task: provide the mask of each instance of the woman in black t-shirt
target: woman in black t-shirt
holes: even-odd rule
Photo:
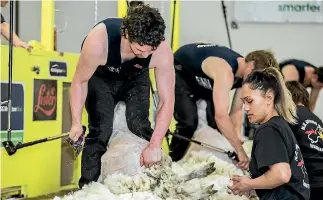
[[[307,91],[304,86],[300,83],[296,81],[290,81],[285,83],[287,87],[291,93],[294,102],[297,106],[297,113],[298,123],[294,125],[290,125],[293,132],[300,147],[304,160],[305,165],[308,173],[309,181],[311,188],[311,200],[323,200],[323,123],[315,114],[310,111],[309,106],[309,95]]]
[[[242,195],[244,193],[254,189],[261,200],[288,200],[309,200],[310,196],[310,190],[307,172],[304,163],[300,149],[292,132],[287,122],[294,124],[296,121],[296,107],[285,84],[282,76],[278,70],[271,67],[264,70],[252,72],[243,83],[242,92],[242,100],[249,119],[250,123],[258,123],[262,124],[256,130],[252,148],[251,159],[249,167],[251,178],[244,176],[232,176],[233,185],[229,187],[234,194]]]

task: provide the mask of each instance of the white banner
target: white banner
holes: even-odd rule
[[[311,1],[269,1],[234,1],[234,20],[238,22],[263,22],[286,23],[290,22],[297,23],[323,23],[323,0]]]

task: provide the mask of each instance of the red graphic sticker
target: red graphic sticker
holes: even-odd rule
[[[38,95],[37,103],[34,107],[34,112],[41,112],[45,115],[47,116],[51,116],[54,112],[56,108],[56,88],[47,88],[46,84],[42,84],[39,90]]]
[[[313,129],[305,131],[305,134],[317,134],[315,130]]]
[[[304,162],[304,160],[302,160],[298,162],[297,165],[299,167],[303,166]]]
[[[34,93],[33,114],[33,120],[36,121],[52,120],[56,120],[57,104],[57,81],[55,80],[49,80],[35,79],[34,82]]]

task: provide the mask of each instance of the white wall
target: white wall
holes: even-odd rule
[[[231,29],[231,21],[233,14],[233,1],[225,1],[227,8],[227,12],[230,32],[233,49],[243,55],[245,55],[249,52],[256,49],[271,49],[275,54],[279,61],[291,57],[304,59],[316,65],[323,65],[323,24],[239,24],[239,29]],[[229,46],[222,9],[221,1],[182,1],[180,12],[180,45],[192,42],[211,42],[227,46]],[[323,91],[321,91],[315,112],[323,120]]]
[[[82,42],[85,37],[90,30],[95,24],[95,1],[56,1],[55,4],[56,8],[62,12],[56,12],[56,19],[55,23],[59,30],[60,29],[64,28],[66,20],[68,16],[66,29],[62,33],[58,33],[57,38],[57,47],[59,51],[78,53],[80,52]],[[97,23],[108,17],[117,17],[117,1],[98,1],[97,19]]]
[[[61,12],[55,12],[55,23],[58,29],[64,28],[67,16],[67,26],[63,33],[57,33],[57,47],[59,51],[79,53],[81,44],[88,31],[94,26],[95,20],[95,1],[55,1],[55,8]],[[41,23],[41,1],[20,1],[19,30],[19,36],[22,40],[27,42],[31,40],[41,41],[41,35],[40,27]],[[112,1],[98,1],[97,22],[109,17],[117,17],[117,12],[118,4],[116,0]],[[166,22],[166,39],[170,39],[170,2],[168,1],[160,2],[162,1],[146,1],[146,2],[159,9]],[[6,7],[1,9],[1,13],[9,23],[9,13],[10,9],[8,4]],[[1,44],[8,44],[8,42],[2,38]]]
[[[308,60],[318,65],[323,65],[323,58],[322,54],[323,50],[323,24],[239,24],[239,29],[231,29],[230,24],[233,14],[233,1],[225,1],[227,8],[227,12],[233,49],[242,54],[246,54],[250,51],[261,48],[271,48],[275,53],[278,60],[281,60],[291,56]],[[207,41],[229,46],[228,42],[224,19],[222,10],[221,1],[181,1],[180,20],[180,43],[185,44],[190,42],[203,41]]]
[[[250,51],[257,49],[270,49],[274,51],[279,61],[289,57],[293,57],[307,60],[317,65],[323,65],[323,25],[305,24],[239,24],[239,29],[230,29],[233,49],[245,56]],[[222,10],[221,1],[193,1],[181,0],[180,19],[180,45],[192,42],[202,41],[215,43],[228,46],[228,42]],[[84,37],[94,24],[94,1],[56,1],[56,8],[68,14],[68,25],[64,33],[58,34],[58,50],[63,51],[79,53],[81,43]],[[36,40],[40,41],[40,27],[41,1],[20,1],[20,19],[19,36],[25,41]],[[98,1],[98,21],[108,17],[112,17],[117,16],[117,1]],[[162,10],[167,25],[166,38],[170,40],[170,1],[165,1],[162,5],[161,1],[146,1],[149,3]],[[323,120],[323,92],[321,92],[319,101],[315,111]],[[232,18],[233,1],[226,1],[229,26]],[[61,13],[56,13],[56,25],[60,28],[64,25],[65,19]],[[9,20],[9,4],[1,10],[7,21]],[[3,39],[1,42],[7,44]]]

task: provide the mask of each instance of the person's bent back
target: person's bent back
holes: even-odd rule
[[[297,106],[297,113],[298,123],[295,125],[290,125],[294,133],[301,150],[304,159],[305,165],[308,173],[311,189],[311,200],[317,200],[323,198],[318,194],[322,194],[323,190],[323,123],[315,114],[310,111],[309,106],[309,95],[307,91],[304,86],[300,83],[296,81],[290,81],[286,83],[286,87],[290,90],[293,100]]]

